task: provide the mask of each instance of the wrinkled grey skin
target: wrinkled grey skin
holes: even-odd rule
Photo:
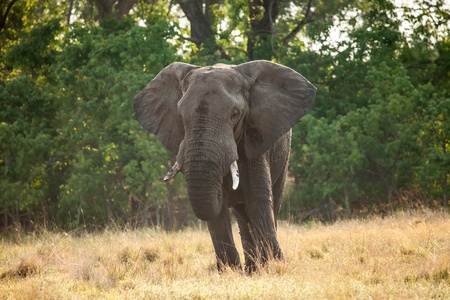
[[[173,63],[164,69],[134,98],[134,108],[137,121],[146,129],[155,134],[165,147],[177,155],[177,163],[186,179],[190,202],[196,217],[207,222],[216,253],[219,271],[223,266],[241,268],[240,261],[233,239],[228,208],[233,208],[240,230],[244,252],[246,269],[250,272],[270,258],[283,258],[277,238],[277,217],[281,204],[288,164],[292,128],[311,107],[316,88],[303,77],[292,69],[267,61],[254,61],[236,66],[220,65],[200,67],[183,63]],[[232,189],[230,166],[236,160],[240,173],[240,183],[236,190]]]

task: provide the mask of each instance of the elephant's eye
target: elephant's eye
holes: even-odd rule
[[[238,116],[239,114],[239,110],[236,108],[233,109],[230,119],[231,117],[231,120],[235,120]]]

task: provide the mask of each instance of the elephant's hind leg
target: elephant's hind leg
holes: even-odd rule
[[[273,210],[275,225],[276,230],[277,228],[277,221],[279,212],[282,204],[284,191],[288,169],[288,158],[287,158],[284,164],[284,169],[282,173],[276,180],[272,179],[274,183],[272,188],[273,198]]]

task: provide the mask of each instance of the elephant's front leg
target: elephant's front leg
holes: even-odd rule
[[[274,201],[272,191],[272,185],[268,157],[263,156],[249,164],[249,187],[246,196],[246,211],[250,220],[252,233],[255,239],[260,252],[261,262],[263,265],[269,258],[282,259],[283,255],[277,239],[276,224],[274,213]]]
[[[257,270],[257,265],[259,260],[258,257],[258,252],[255,243],[254,239],[250,230],[251,224],[248,216],[245,210],[245,206],[242,204],[238,204],[233,208],[236,219],[239,225],[240,232],[245,259],[245,270],[250,274]]]
[[[283,259],[283,255],[278,242],[272,203],[266,200],[261,200],[258,205],[252,204],[248,205],[248,209],[251,222],[251,228],[253,236],[256,241],[257,247],[260,252],[261,263],[264,264],[267,260],[272,258],[279,259]]]
[[[222,209],[220,213],[216,219],[207,222],[208,227],[212,240],[214,246],[217,259],[217,266],[220,272],[225,266],[229,266],[233,268],[241,269],[241,265],[239,255],[234,243],[229,212],[228,207],[226,201],[223,201]]]

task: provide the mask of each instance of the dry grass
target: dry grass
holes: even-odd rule
[[[424,299],[437,298],[450,299],[450,220],[448,216],[434,212],[423,212],[412,215],[400,214],[383,219],[341,221],[329,226],[311,223],[304,226],[281,223],[279,227],[279,238],[286,257],[284,262],[273,262],[252,277],[230,270],[220,275],[216,271],[212,245],[207,231],[190,229],[172,233],[158,232],[151,230],[121,231],[109,231],[99,234],[73,234],[45,232],[35,236],[19,234],[2,238],[0,246],[0,299],[7,299],[224,299],[315,299],[319,298],[336,299],[380,299],[393,298]],[[237,228],[233,228],[239,245]]]

